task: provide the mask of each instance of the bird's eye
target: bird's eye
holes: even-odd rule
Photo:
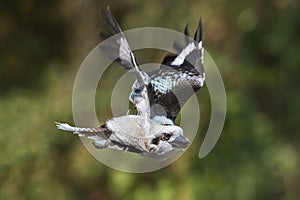
[[[162,140],[167,141],[165,140],[169,140],[172,135],[169,133],[163,133]]]
[[[155,138],[152,140],[152,144],[158,145],[159,141],[159,139],[158,138]]]

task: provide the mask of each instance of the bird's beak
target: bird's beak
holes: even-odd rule
[[[183,136],[181,135],[172,141],[170,141],[170,143],[173,147],[178,148],[186,148],[190,143],[190,141],[186,138]]]

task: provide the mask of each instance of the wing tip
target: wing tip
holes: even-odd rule
[[[200,17],[198,24],[197,30],[195,32],[194,36],[194,40],[198,42],[197,43],[203,42],[202,41],[203,33],[202,18]]]
[[[198,43],[201,42],[202,42],[203,36],[203,28],[202,21],[202,17],[200,17],[198,26],[200,34],[199,36],[199,40]]]
[[[122,33],[122,31],[119,25],[119,24],[113,14],[112,14],[111,10],[109,6],[107,6],[106,9],[102,9],[101,13],[102,17],[107,24],[108,24],[115,34]]]

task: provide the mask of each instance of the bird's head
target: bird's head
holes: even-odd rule
[[[153,129],[152,130],[153,137],[150,142],[150,153],[155,154],[160,156],[169,154],[174,150],[179,150],[181,151],[185,149],[190,143],[190,141],[185,137],[184,137],[182,128],[178,126],[170,125],[160,125],[162,126],[158,126]]]

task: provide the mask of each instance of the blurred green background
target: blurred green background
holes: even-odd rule
[[[299,162],[300,139],[299,135],[300,105],[299,81],[300,75],[300,27],[299,0],[236,1],[213,0],[209,1],[178,0],[168,1],[89,1],[79,0],[43,1],[31,0],[25,1],[3,0],[0,6],[0,176],[0,199],[174,199],[235,200],[272,199],[297,200],[300,195],[300,177]],[[225,127],[220,139],[211,153],[203,159],[198,159],[198,152],[209,123],[210,113],[210,101],[206,87],[200,91],[201,103],[201,119],[199,133],[191,146],[181,158],[169,166],[158,171],[144,174],[129,174],[113,170],[100,163],[89,154],[78,138],[70,134],[63,134],[55,128],[53,121],[64,121],[72,123],[72,87],[77,70],[88,52],[101,41],[98,37],[99,30],[107,28],[100,17],[99,10],[108,3],[124,30],[138,27],[155,26],[182,31],[187,22],[192,30],[196,29],[197,20],[202,16],[204,27],[204,45],[219,67],[225,83],[228,101],[228,109]],[[104,87],[99,93],[102,99],[98,103],[98,114],[103,122],[111,116],[110,99],[103,96],[110,96],[110,87]],[[138,56],[140,63],[160,62],[165,53],[152,51]],[[125,72],[118,68],[119,75]]]

